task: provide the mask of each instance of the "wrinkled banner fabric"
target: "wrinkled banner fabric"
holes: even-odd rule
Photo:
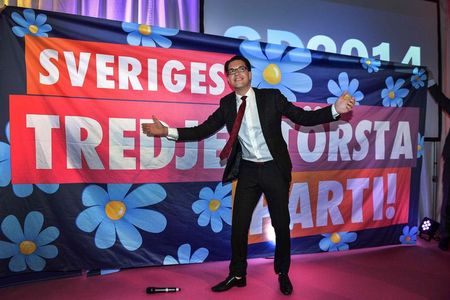
[[[85,270],[196,263],[229,259],[232,200],[234,185],[220,183],[223,169],[218,156],[228,137],[225,128],[200,142],[177,143],[166,139],[147,137],[141,133],[141,124],[152,120],[153,114],[172,127],[196,126],[218,107],[220,98],[231,92],[223,70],[224,61],[240,53],[251,61],[254,88],[278,88],[288,99],[308,111],[332,104],[345,90],[357,100],[356,108],[338,121],[313,127],[298,126],[284,119],[282,129],[293,163],[293,179],[290,191],[292,253],[338,251],[383,245],[416,243],[420,171],[422,155],[427,77],[424,68],[379,61],[375,58],[361,58],[149,26],[13,7],[8,7],[1,12],[0,101],[0,172],[0,273],[3,285],[49,276],[60,276]],[[249,257],[271,256],[274,250],[273,233],[266,204],[263,198],[255,209],[249,235]]]

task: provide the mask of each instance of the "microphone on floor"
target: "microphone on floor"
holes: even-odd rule
[[[181,289],[180,288],[172,287],[148,287],[146,288],[146,292],[147,294],[162,293],[168,293],[181,291]]]

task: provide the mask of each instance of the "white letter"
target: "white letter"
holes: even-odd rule
[[[108,63],[114,63],[114,56],[110,55],[97,54],[96,57],[97,80],[97,87],[100,88],[114,89],[115,88],[115,84],[114,80],[108,80],[107,78],[108,76],[112,76],[114,74],[114,70],[112,66],[107,66]]]
[[[398,124],[398,126],[391,154],[390,159],[398,159],[400,155],[405,155],[405,159],[413,159],[412,145],[409,122],[401,121]]]
[[[140,149],[140,158],[141,169],[145,170],[158,169],[162,168],[169,164],[172,159],[174,155],[175,147],[175,142],[164,138],[160,138],[161,144],[161,150],[159,155],[155,157],[155,137],[149,137],[140,131],[140,142],[141,140]],[[142,123],[153,123],[153,119],[141,119],[139,128],[141,129]],[[166,123],[160,122],[164,125],[168,127]]]
[[[46,115],[26,114],[26,128],[35,128],[36,169],[52,169],[52,128],[60,128],[59,120],[59,116],[55,115]]]
[[[180,62],[175,60],[169,60],[164,66],[162,72],[162,77],[164,85],[167,89],[169,91],[174,93],[178,93],[182,91],[184,88],[186,84],[186,76],[182,74],[174,74],[174,79],[175,83],[172,82],[172,70],[175,69],[178,71],[183,70],[185,69],[184,65]]]
[[[81,157],[83,152],[84,156],[89,168],[97,170],[103,170],[104,167],[95,149],[102,141],[103,134],[101,126],[96,120],[87,117],[71,116],[66,116],[65,119],[66,141],[67,155],[67,169],[82,169],[82,161]],[[81,141],[81,132],[82,128],[85,131],[87,136],[85,140]]]
[[[347,189],[352,191],[352,214],[351,219],[352,223],[359,223],[363,222],[363,191],[369,187],[369,178],[356,178],[352,179],[347,179]]]
[[[375,149],[375,159],[378,160],[383,160],[385,157],[385,131],[389,131],[390,125],[389,121],[375,121],[374,128],[376,132]]]
[[[206,64],[204,63],[192,62],[191,65],[191,93],[196,94],[206,94],[206,87],[204,86],[200,86],[200,83],[204,83],[205,81],[205,76],[204,74],[200,74],[200,71],[205,71],[206,69]]]
[[[198,142],[185,142],[185,153],[183,157],[176,156],[176,169],[182,170],[186,170],[191,169],[194,167],[197,162],[198,158]],[[198,125],[198,121],[186,121],[185,123],[185,127],[193,127]]]
[[[353,152],[352,159],[356,161],[360,161],[364,159],[367,155],[369,150],[369,143],[367,137],[364,133],[367,131],[370,135],[371,132],[371,128],[372,122],[367,120],[362,120],[357,126],[355,130],[355,136],[356,142],[360,145],[360,149],[359,151],[354,149],[353,147]]]
[[[326,143],[326,136],[322,125],[317,125],[313,127],[302,127],[298,132],[297,146],[300,156],[304,161],[309,162],[314,162],[318,160],[322,155],[324,151]],[[308,145],[309,141],[309,132],[313,132],[315,139],[315,143],[314,147],[311,152]],[[306,130],[308,132],[302,132]]]
[[[69,76],[72,86],[76,86],[79,87],[83,86],[84,81],[86,76],[88,66],[91,54],[86,52],[80,52],[79,66],[77,70],[77,68],[74,53],[68,51],[64,51],[64,55],[66,62]]]
[[[39,60],[41,65],[48,73],[48,75],[44,75],[41,73],[39,73],[40,78],[40,82],[41,84],[50,85],[55,84],[59,79],[59,71],[57,67],[49,60],[54,59],[58,62],[58,52],[55,50],[49,49],[45,49],[40,53],[40,57]]]
[[[338,207],[343,199],[343,190],[342,186],[339,182],[335,181],[319,181],[318,194],[316,224],[318,226],[326,226],[328,219],[328,212],[329,212],[333,225],[342,224],[344,223],[343,219]],[[330,191],[332,194],[330,201],[328,198]]]
[[[128,90],[128,80],[131,84],[133,90],[143,90],[141,85],[137,76],[141,74],[142,68],[140,61],[134,58],[130,57],[119,56],[119,89]],[[131,69],[128,67],[131,66]]]
[[[216,85],[215,87],[214,87],[210,85],[209,88],[209,93],[212,95],[219,95],[224,91],[225,87],[225,83],[222,77],[219,76],[219,73],[224,73],[224,65],[222,64],[217,63],[217,64],[212,65],[209,71],[209,75],[211,79]]]
[[[157,60],[155,59],[149,59],[147,60],[148,64],[148,90],[151,91],[157,91],[157,76],[158,72],[157,67]]]
[[[329,150],[329,156],[328,161],[337,161],[338,154],[340,151],[342,161],[350,161],[351,159],[349,154],[348,145],[352,137],[352,127],[347,123],[336,124],[338,129],[334,130],[331,129],[331,127],[336,125],[334,124],[330,126],[330,132],[329,137],[330,135]],[[342,137],[340,137],[340,132],[343,132]]]
[[[289,200],[289,209],[291,217],[291,221],[290,228],[292,228],[294,224],[301,224],[301,228],[309,228],[313,227],[312,212],[311,213],[310,196],[308,187],[308,183],[303,182],[301,183],[295,183],[292,185]],[[300,212],[296,214],[298,205],[300,205]]]
[[[373,220],[375,221],[382,220],[383,218],[383,210],[384,190],[384,186],[383,177],[374,177],[372,196],[373,204]]]
[[[131,150],[135,149],[134,138],[130,137],[124,137],[123,134],[124,131],[136,131],[136,119],[118,118],[109,118],[109,166],[111,170],[136,170],[136,157],[124,157],[124,150]]]

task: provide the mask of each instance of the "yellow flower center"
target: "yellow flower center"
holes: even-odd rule
[[[420,78],[421,77],[417,76],[415,77],[418,82],[420,79]]]
[[[141,33],[143,35],[150,35],[152,32],[151,26],[149,25],[141,24],[138,29],[139,33]]]
[[[278,84],[281,80],[281,72],[279,67],[275,64],[269,64],[265,69],[263,72],[263,76],[264,80],[270,84],[274,85]]]
[[[105,206],[105,212],[108,217],[113,220],[118,220],[122,218],[125,214],[126,210],[126,208],[125,204],[121,201],[109,201]]]
[[[412,239],[411,238],[410,236],[406,236],[405,240],[408,242]]]
[[[348,101],[352,98],[351,97],[349,94],[346,94],[344,97],[345,100]],[[344,92],[346,92],[345,90]]]
[[[423,148],[422,147],[419,143],[417,146],[417,150],[419,151]]]
[[[390,99],[394,99],[395,97],[396,96],[394,91],[390,91],[392,92],[389,92],[388,96]]]
[[[31,33],[35,34],[37,33],[39,28],[35,25],[30,25],[28,28],[28,29]]]
[[[210,211],[214,211],[213,212],[218,210],[221,204],[219,200],[215,199],[212,199],[209,203],[209,207]]]
[[[364,62],[368,65],[371,65],[371,61],[369,59]]]
[[[331,241],[335,244],[339,243],[341,240],[341,238],[339,234],[337,233],[333,233],[330,238]]]
[[[36,249],[37,248],[35,243],[31,241],[25,240],[21,242],[19,246],[20,252],[25,255],[29,255],[33,253]]]

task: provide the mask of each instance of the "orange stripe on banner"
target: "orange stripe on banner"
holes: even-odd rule
[[[411,168],[387,168],[385,169],[369,169],[309,172],[300,172],[294,173],[290,191],[289,207],[291,216],[291,238],[338,232],[346,232],[374,228],[384,227],[396,224],[407,223],[409,209]],[[270,223],[266,199],[262,200],[257,206],[254,212],[249,235],[249,243],[258,243],[273,239],[273,230]]]

